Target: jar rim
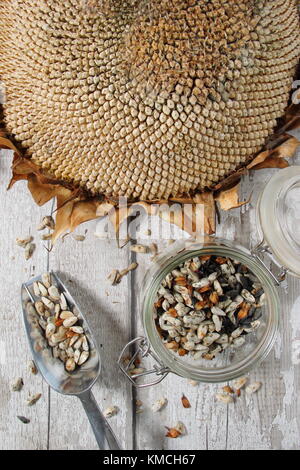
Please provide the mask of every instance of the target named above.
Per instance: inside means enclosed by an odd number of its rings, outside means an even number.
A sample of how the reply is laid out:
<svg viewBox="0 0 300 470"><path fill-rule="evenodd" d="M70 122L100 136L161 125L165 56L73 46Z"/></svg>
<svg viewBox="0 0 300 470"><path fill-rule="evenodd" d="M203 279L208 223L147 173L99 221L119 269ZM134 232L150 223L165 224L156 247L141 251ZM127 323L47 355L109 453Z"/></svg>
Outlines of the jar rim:
<svg viewBox="0 0 300 470"><path fill-rule="evenodd" d="M300 278L300 244L299 240L296 241L289 222L289 212L287 209L287 199L291 192L296 186L300 192L300 166L294 166L282 170L274 175L266 186L261 195L258 202L257 210L259 226L264 244L269 246L276 260L282 267L287 268L292 275Z"/></svg>
<svg viewBox="0 0 300 470"><path fill-rule="evenodd" d="M161 359L165 366L169 368L171 372L186 378L204 382L214 383L223 382L237 378L247 373L267 357L273 346L277 335L279 323L279 307L280 303L277 290L266 268L245 248L216 237L205 237L205 241L196 243L194 248L191 248L196 241L191 239L177 243L175 247L162 256L163 265L151 270L150 276L151 280L145 293L142 305L143 321L147 338L156 355ZM238 362L225 367L219 368L204 369L187 363L167 350L157 332L153 311L154 300L162 280L174 268L186 260L196 256L202 256L207 254L223 255L241 262L246 265L258 278L263 283L266 296L267 306L269 310L268 321L265 331L260 341L253 351L245 358ZM171 253L176 253L172 257Z"/></svg>

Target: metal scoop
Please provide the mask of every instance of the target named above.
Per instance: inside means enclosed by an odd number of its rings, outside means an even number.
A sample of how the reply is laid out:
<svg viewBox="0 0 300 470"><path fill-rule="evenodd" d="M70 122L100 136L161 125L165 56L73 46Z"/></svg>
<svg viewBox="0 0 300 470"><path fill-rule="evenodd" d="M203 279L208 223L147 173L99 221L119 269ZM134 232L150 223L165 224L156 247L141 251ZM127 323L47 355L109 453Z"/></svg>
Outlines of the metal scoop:
<svg viewBox="0 0 300 470"><path fill-rule="evenodd" d="M91 391L92 386L94 385L99 376L101 366L100 355L85 317L79 309L66 287L55 273L51 272L51 281L65 297L67 301L69 309L75 312L79 319L81 325L84 329L89 344L90 352L88 360L82 365L71 373L66 371L64 364L60 359L53 357L52 349L48 344L43 331L38 322L40 318L38 314L33 314L33 309L28 306L39 299L34 295L33 284L36 280L42 282L41 276L36 277L22 285L22 290L21 295L24 323L33 357L37 367L41 374L49 385L58 392L65 395L74 395L78 397L82 403L91 425L97 441L98 445L101 450L120 450L121 448L116 438L107 421L101 412Z"/></svg>

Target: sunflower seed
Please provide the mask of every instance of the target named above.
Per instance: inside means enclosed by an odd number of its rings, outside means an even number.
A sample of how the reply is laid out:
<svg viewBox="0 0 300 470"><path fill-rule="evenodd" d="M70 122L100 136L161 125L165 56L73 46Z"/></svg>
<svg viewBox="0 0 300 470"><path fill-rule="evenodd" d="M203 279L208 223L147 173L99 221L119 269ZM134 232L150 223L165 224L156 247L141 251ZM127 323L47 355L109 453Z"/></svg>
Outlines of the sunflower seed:
<svg viewBox="0 0 300 470"><path fill-rule="evenodd" d="M78 320L78 318L74 316L73 316L69 318L68 318L63 321L63 326L67 328L72 326L75 325L75 324Z"/></svg>
<svg viewBox="0 0 300 470"><path fill-rule="evenodd" d="M59 301L60 299L60 294L56 286L53 285L49 287L48 290L49 297L54 301Z"/></svg>
<svg viewBox="0 0 300 470"><path fill-rule="evenodd" d="M74 351L72 348L72 352L75 363L78 364L79 362L80 357L81 353L82 352L78 349Z"/></svg>
<svg viewBox="0 0 300 470"><path fill-rule="evenodd" d="M82 351L82 352L78 361L78 365L82 365L83 364L88 360L89 356L89 352L87 351Z"/></svg>
<svg viewBox="0 0 300 470"><path fill-rule="evenodd" d="M43 303L49 310L53 310L55 307L55 305L51 300L44 296L42 296L41 299Z"/></svg>
<svg viewBox="0 0 300 470"><path fill-rule="evenodd" d="M144 254L149 253L149 248L147 246L139 244L135 244L130 247L130 251L133 252L138 253L142 253Z"/></svg>
<svg viewBox="0 0 300 470"><path fill-rule="evenodd" d="M17 418L23 423L26 424L30 423L30 420L27 418L23 416L19 416L18 414Z"/></svg>
<svg viewBox="0 0 300 470"><path fill-rule="evenodd" d="M60 299L60 306L62 311L67 311L68 309L68 305L64 294L62 293L61 292Z"/></svg>

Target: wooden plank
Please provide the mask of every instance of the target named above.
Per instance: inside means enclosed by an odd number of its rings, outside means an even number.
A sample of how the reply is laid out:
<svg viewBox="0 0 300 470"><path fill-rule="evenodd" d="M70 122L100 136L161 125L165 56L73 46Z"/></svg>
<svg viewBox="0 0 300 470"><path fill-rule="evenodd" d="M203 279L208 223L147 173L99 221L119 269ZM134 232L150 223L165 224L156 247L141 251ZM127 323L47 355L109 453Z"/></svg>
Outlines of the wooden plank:
<svg viewBox="0 0 300 470"><path fill-rule="evenodd" d="M36 236L36 228L45 210L36 208L32 210L33 202L24 183L19 183L9 192L5 191L10 178L11 152L1 151L0 160L1 181L0 186L1 210L2 223L0 225L0 266L1 302L0 313L2 327L0 331L0 393L1 409L0 432L0 449L47 449L48 436L48 387L39 374L34 376L27 369L31 356L23 326L20 295L20 287L22 282L26 281L32 276L47 268L47 253L42 244L35 236L37 248L31 260L25 261L23 249L16 246L15 241L16 237L24 237L31 234ZM32 407L27 407L26 400L30 393L42 393L41 399ZM12 392L11 385L17 377L22 377L24 381L24 386L21 392ZM23 415L30 419L30 423L26 425L17 420L17 415Z"/></svg>
<svg viewBox="0 0 300 470"><path fill-rule="evenodd" d="M112 287L106 278L112 269L122 269L127 267L129 263L128 250L118 250L115 240L99 240L94 236L95 222L84 225L84 229L88 228L87 239L83 242L76 241L70 236L66 237L64 242L59 241L50 256L50 265L51 269L58 272L85 313L90 324L96 341L99 347L102 361L102 369L100 378L92 390L102 411L112 405L117 405L120 411L116 416L110 419L110 423L124 448L132 448L132 430L131 387L124 379L117 367L117 360L123 346L129 339L131 334L130 289L130 278L126 276L118 287ZM65 397L51 391L51 397L50 408L51 412L50 429L50 449L96 449L97 445L79 400L74 397ZM83 234L83 228L78 231Z"/></svg>

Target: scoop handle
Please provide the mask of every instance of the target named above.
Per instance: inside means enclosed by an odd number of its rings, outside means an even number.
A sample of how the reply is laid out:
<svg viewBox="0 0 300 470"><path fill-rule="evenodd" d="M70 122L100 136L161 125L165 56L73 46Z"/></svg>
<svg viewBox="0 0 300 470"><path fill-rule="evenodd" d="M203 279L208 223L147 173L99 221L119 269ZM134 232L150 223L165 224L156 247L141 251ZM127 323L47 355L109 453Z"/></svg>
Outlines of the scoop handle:
<svg viewBox="0 0 300 470"><path fill-rule="evenodd" d="M100 450L121 450L121 447L118 442L111 428L106 419L100 410L91 390L88 390L76 396L80 399L88 418L94 433L94 434Z"/></svg>

